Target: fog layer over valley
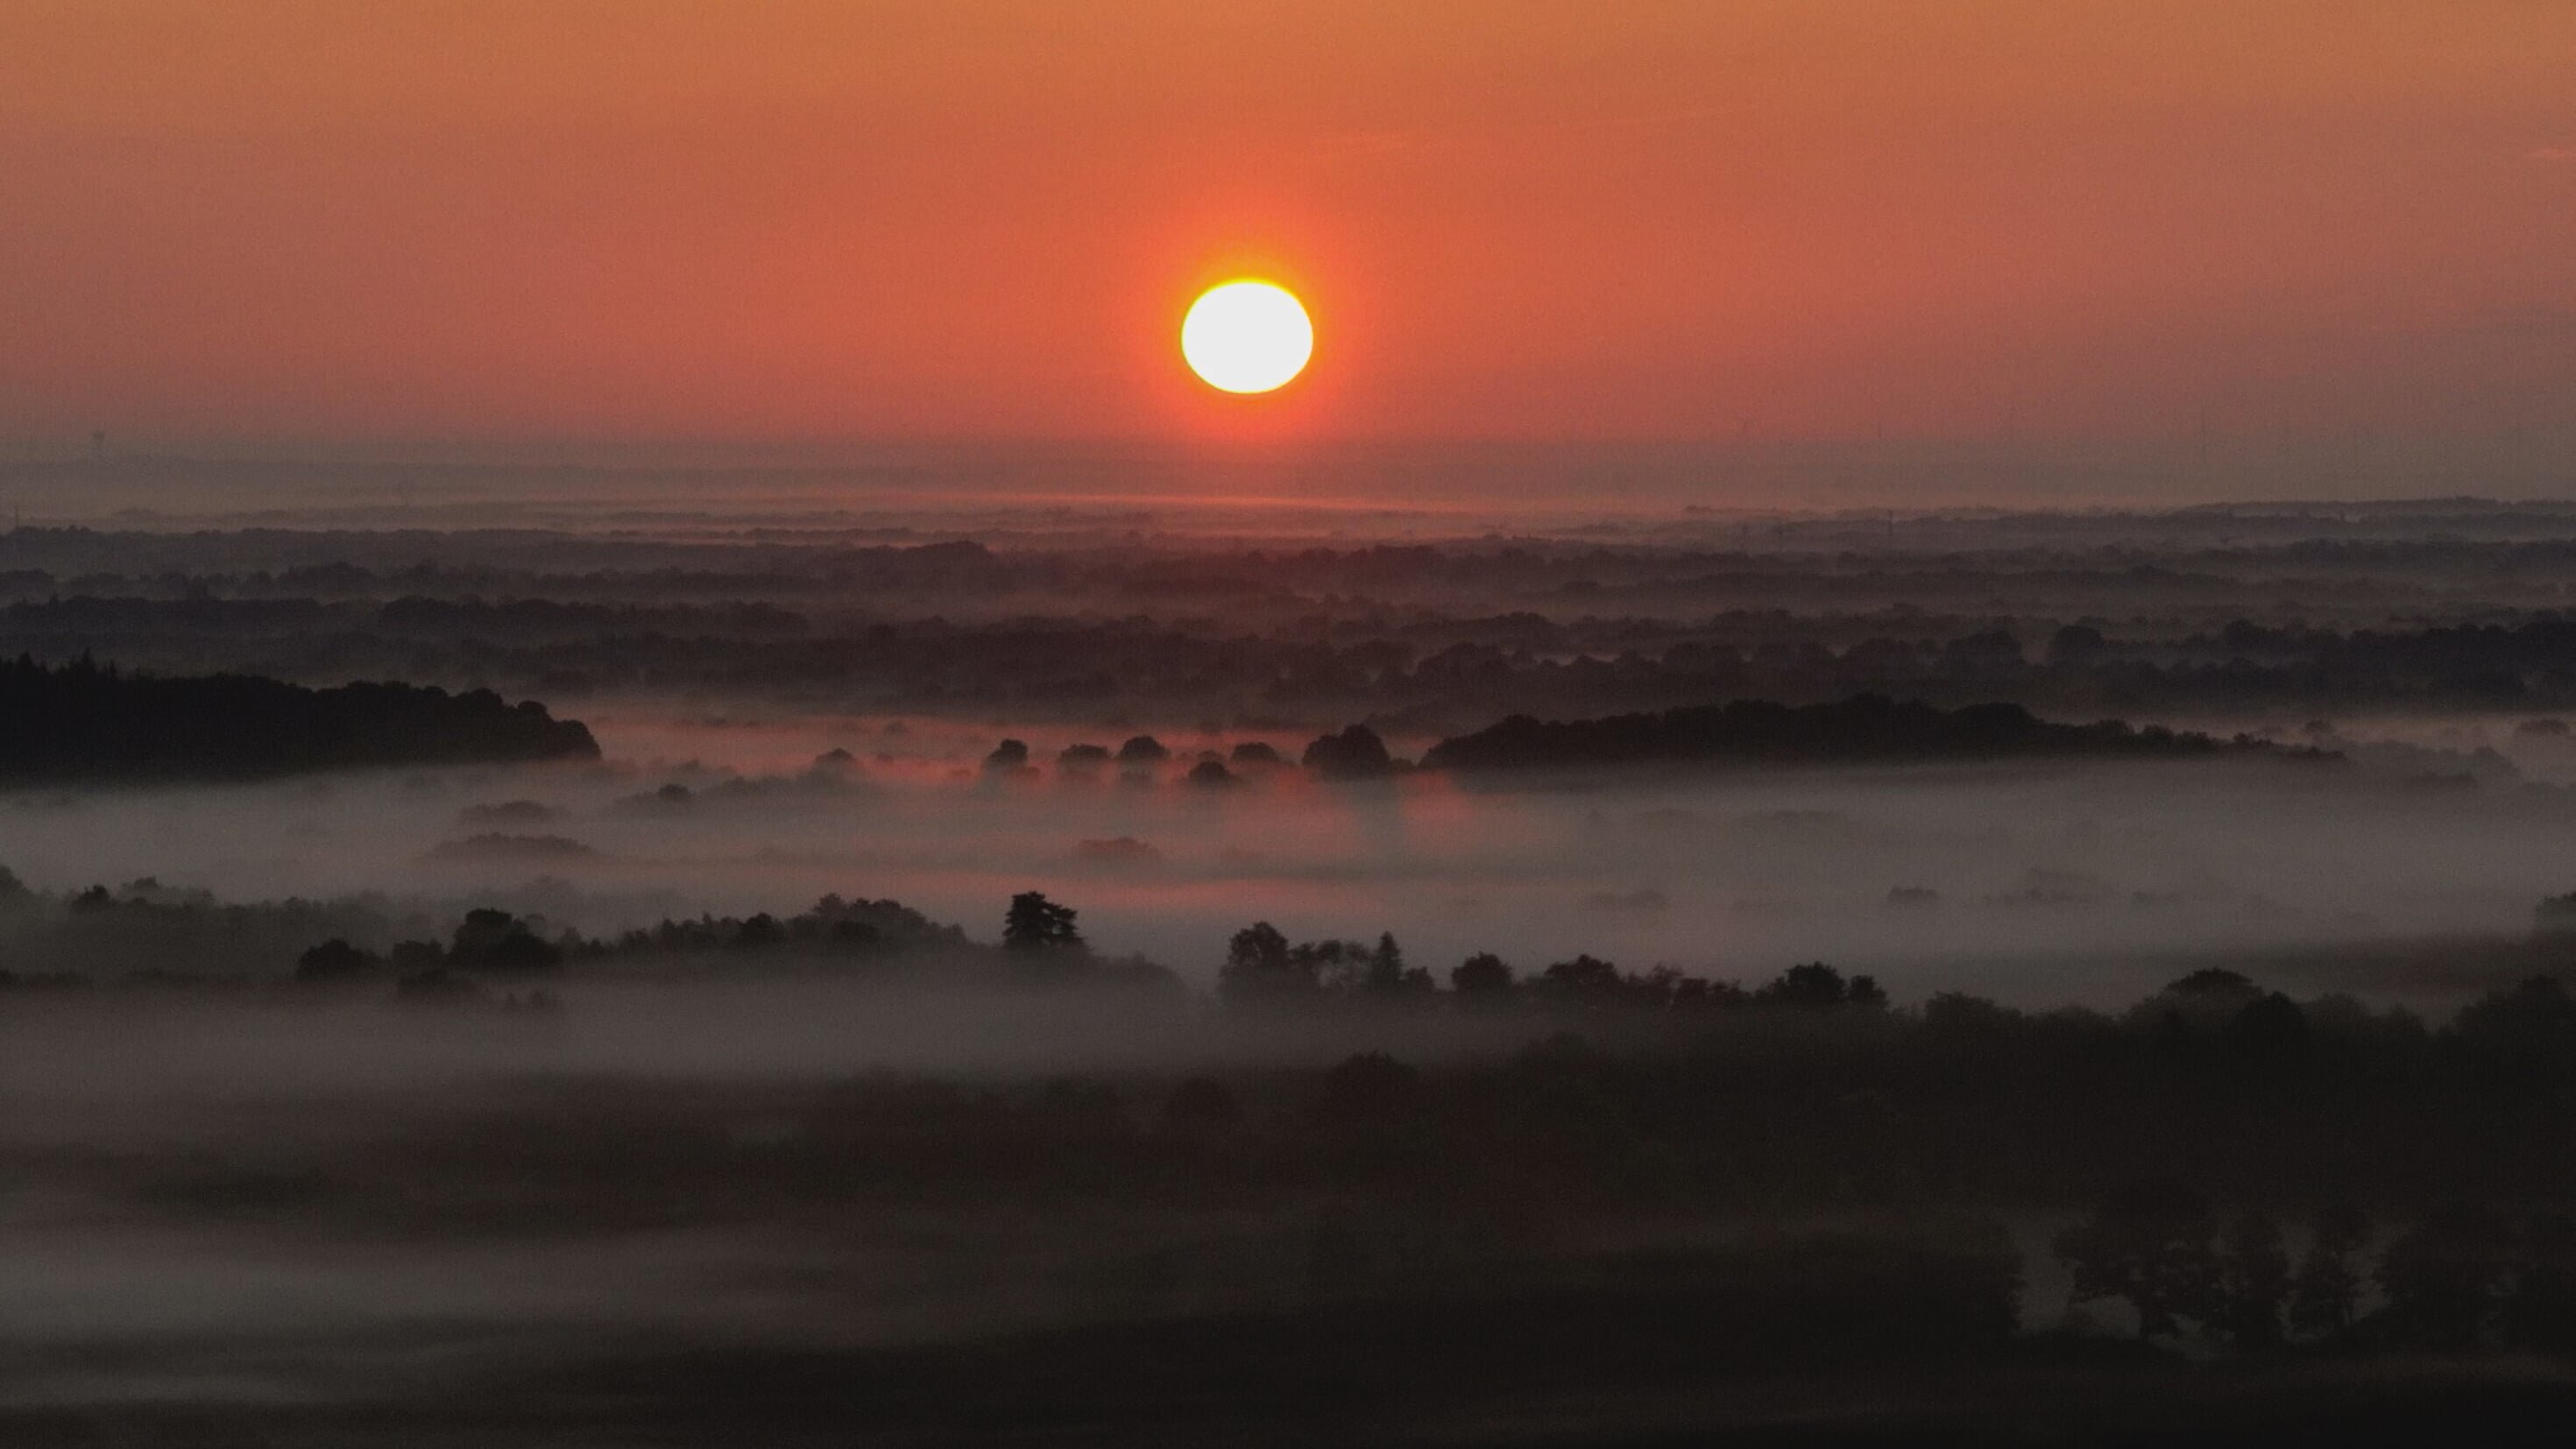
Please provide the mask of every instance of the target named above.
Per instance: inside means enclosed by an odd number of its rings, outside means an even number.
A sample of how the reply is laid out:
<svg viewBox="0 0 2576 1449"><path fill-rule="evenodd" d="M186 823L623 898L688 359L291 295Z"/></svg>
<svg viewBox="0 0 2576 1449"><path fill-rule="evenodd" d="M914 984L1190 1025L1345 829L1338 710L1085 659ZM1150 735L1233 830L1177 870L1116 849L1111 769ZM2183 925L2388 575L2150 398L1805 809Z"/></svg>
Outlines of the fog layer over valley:
<svg viewBox="0 0 2576 1449"><path fill-rule="evenodd" d="M2141 514L1603 518L1468 536L1393 517L1243 532L1244 517L998 507L969 516L578 517L510 531L295 527L11 533L0 620L27 747L0 796L0 1443L39 1445L956 1444L1668 1443L1717 1432L1811 1443L2006 1422L2067 1443L2137 1424L2216 1433L2327 1404L2386 1428L2517 1395L2560 1409L2576 1327L2576 1191L2564 1145L2576 1031L2576 676L2564 565L2576 512L2454 502Z"/></svg>
<svg viewBox="0 0 2576 1449"><path fill-rule="evenodd" d="M1289 764L1229 767L1226 784L1191 781L1197 746L1228 753L1240 736L1173 737L1174 760L1086 768L1049 759L1064 747L1030 729L1041 765L985 768L994 735L921 721L796 721L728 727L594 716L608 764L333 776L281 784L18 794L0 816L0 856L33 886L208 890L227 901L378 896L384 924L493 902L599 933L698 912L792 914L828 892L893 898L990 938L1001 900L1029 888L1077 903L1096 945L1144 954L1204 984L1229 932L1258 917L1311 937L1396 933L1428 961L1492 950L1531 968L1587 951L1631 964L1747 978L1815 957L1876 973L1901 994L1956 987L2032 1003L2126 999L2184 956L2379 939L2525 934L2538 901L2566 889L2576 823L2563 788L2521 776L2500 758L2418 754L2190 761L1691 770L1491 780L1428 772L1337 782ZM285 971L285 954L194 963L226 971ZM192 965L63 958L83 970Z"/></svg>

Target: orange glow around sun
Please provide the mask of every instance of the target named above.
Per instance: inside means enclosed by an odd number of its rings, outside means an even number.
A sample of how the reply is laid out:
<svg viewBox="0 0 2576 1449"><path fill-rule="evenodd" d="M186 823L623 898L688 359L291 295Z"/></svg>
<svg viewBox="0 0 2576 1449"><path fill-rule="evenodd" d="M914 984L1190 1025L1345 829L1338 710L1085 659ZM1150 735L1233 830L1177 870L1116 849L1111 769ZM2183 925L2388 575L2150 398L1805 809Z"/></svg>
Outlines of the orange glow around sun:
<svg viewBox="0 0 2576 1449"><path fill-rule="evenodd" d="M1800 439L2348 435L2355 425L2471 438L2575 426L2576 350L2565 344L2576 221L2576 3L2249 5L2243 1L1569 5L1532 0L1233 6L1194 1L710 0L534 5L472 0L0 3L0 338L44 341L0 350L0 449L26 436L186 438L912 440L958 439L1796 441ZM1313 303L1323 353L1268 394L1224 391L1234 371L1181 365L1174 333L1202 290L1262 278Z"/></svg>

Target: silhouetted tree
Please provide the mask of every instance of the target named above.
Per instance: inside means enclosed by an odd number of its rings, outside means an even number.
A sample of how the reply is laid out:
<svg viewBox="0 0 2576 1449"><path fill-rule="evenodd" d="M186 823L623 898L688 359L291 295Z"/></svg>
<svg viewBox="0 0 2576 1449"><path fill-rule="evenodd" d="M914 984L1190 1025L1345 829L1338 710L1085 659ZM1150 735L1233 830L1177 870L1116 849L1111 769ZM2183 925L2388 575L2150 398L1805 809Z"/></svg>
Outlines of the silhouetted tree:
<svg viewBox="0 0 2576 1449"><path fill-rule="evenodd" d="M1313 995L1320 986L1311 960L1300 960L1283 934L1265 921L1239 931L1230 939L1226 959L1217 977L1220 994L1231 1000L1260 1000Z"/></svg>
<svg viewBox="0 0 2576 1449"><path fill-rule="evenodd" d="M2175 980L2138 1009L2140 1013L2156 1009L2186 1035L2226 1026L2246 1009L2266 999L2263 990L2243 974L2223 968L2201 968Z"/></svg>
<svg viewBox="0 0 2576 1449"><path fill-rule="evenodd" d="M2230 1066L2240 1074L2258 1080L2274 1080L2296 1074L2307 1066L2312 1048L2306 1013L2285 995L2275 991L2245 1005L2228 1021L2220 1040Z"/></svg>
<svg viewBox="0 0 2576 1449"><path fill-rule="evenodd" d="M454 956L470 960L477 959L513 931L522 928L518 918L509 912L493 908L475 908L467 912L454 931L449 950Z"/></svg>
<svg viewBox="0 0 2576 1449"><path fill-rule="evenodd" d="M300 955L295 972L296 980L312 982L345 981L361 975L372 963L372 957L343 939L335 938L310 947Z"/></svg>
<svg viewBox="0 0 2576 1449"><path fill-rule="evenodd" d="M2506 1336L2516 1345L2549 1353L2576 1353L2576 1217L2561 1211L2537 1215L2526 1227L2520 1271L2505 1313Z"/></svg>
<svg viewBox="0 0 2576 1449"><path fill-rule="evenodd" d="M2318 1339L2338 1338L2350 1330L2357 1313L2362 1280L2357 1257L2369 1238L2368 1222L2361 1214L2346 1207L2321 1212L2290 1289L2289 1312L2292 1327L2302 1336Z"/></svg>
<svg viewBox="0 0 2576 1449"><path fill-rule="evenodd" d="M1498 1000L1510 996L1514 986L1514 973L1502 959L1491 953L1478 953L1467 958L1450 972L1451 989L1464 1001Z"/></svg>
<svg viewBox="0 0 2576 1449"><path fill-rule="evenodd" d="M2058 665L2080 665L2094 662L2107 651L2107 639L2098 628L2082 624L2069 624L2057 629L2047 647L2047 657L2050 663Z"/></svg>
<svg viewBox="0 0 2576 1449"><path fill-rule="evenodd" d="M2056 1252L2072 1269L2072 1295L2077 1301L2113 1297L2126 1299L2136 1311L2141 1341L2176 1333L2182 1320L2209 1321L2216 1296L2216 1261L2210 1246L2215 1222L2207 1200L2182 1185L2158 1182L2137 1185L2112 1195L2089 1219L2065 1229L2055 1241Z"/></svg>
<svg viewBox="0 0 2576 1449"><path fill-rule="evenodd" d="M1361 942L1329 939L1296 943L1290 950L1291 967L1298 973L1311 979L1323 990L1347 992L1365 988L1369 950Z"/></svg>
<svg viewBox="0 0 2576 1449"><path fill-rule="evenodd" d="M1301 764L1325 779L1350 780L1381 777L1391 773L1394 765L1381 738L1365 725L1354 724L1335 734L1324 735L1311 742L1303 752Z"/></svg>
<svg viewBox="0 0 2576 1449"><path fill-rule="evenodd" d="M2489 1335L2513 1271L2512 1246L2508 1229L2496 1215L2484 1208L2462 1205L2437 1210L2390 1244L2381 1257L2377 1276L2388 1300L2386 1318L2393 1336L2404 1342L2445 1349L2468 1348Z"/></svg>
<svg viewBox="0 0 2576 1449"><path fill-rule="evenodd" d="M485 951L477 964L487 969L506 972L545 970L559 966L564 958L561 948L522 926L508 934Z"/></svg>
<svg viewBox="0 0 2576 1449"><path fill-rule="evenodd" d="M1011 773L1027 768L1030 755L1028 744L1015 738L1005 738L983 759L983 769L989 773Z"/></svg>
<svg viewBox="0 0 2576 1449"><path fill-rule="evenodd" d="M84 661L55 670L24 656L0 667L0 714L10 725L0 736L0 779L241 778L309 770L388 765L597 758L598 747L586 726L554 719L534 700L512 705L486 689L456 693L395 683L356 683L320 690L254 676L161 677L128 675Z"/></svg>
<svg viewBox="0 0 2576 1449"><path fill-rule="evenodd" d="M469 911L456 930L446 959L458 967L508 972L548 969L562 964L562 950L537 935L526 922L507 912L487 907Z"/></svg>
<svg viewBox="0 0 2576 1449"><path fill-rule="evenodd" d="M1537 986L1546 996L1579 1003L1601 1003L1618 997L1625 983L1615 964L1586 954L1579 954L1574 959L1553 963L1543 969Z"/></svg>
<svg viewBox="0 0 2576 1449"><path fill-rule="evenodd" d="M2290 1291L2290 1266L2279 1227L2266 1215L2249 1211L2229 1223L2223 1244L2221 1325L2239 1351L2257 1352L2278 1346L2282 1338L2282 1312Z"/></svg>
<svg viewBox="0 0 2576 1449"><path fill-rule="evenodd" d="M1750 1003L1750 995L1739 984L1732 982L1715 982L1699 977L1681 977L1672 987L1670 1005L1679 1010L1738 1009Z"/></svg>
<svg viewBox="0 0 2576 1449"><path fill-rule="evenodd" d="M2196 998L2226 998L2233 1004L2252 1001L2262 994L2254 982L2243 974L2226 968L2208 967L2194 970L2164 987L2165 995Z"/></svg>
<svg viewBox="0 0 2576 1449"><path fill-rule="evenodd" d="M1170 750L1151 735L1138 735L1125 741L1117 753L1116 759L1120 765L1130 768L1139 768L1161 763L1170 757Z"/></svg>
<svg viewBox="0 0 2576 1449"><path fill-rule="evenodd" d="M2576 892L2543 898L2536 906L2534 911L2533 930L2537 936L2561 936L2576 933Z"/></svg>
<svg viewBox="0 0 2576 1449"><path fill-rule="evenodd" d="M1042 893L1033 891L1014 894L1006 913L1003 937L1005 948L1020 952L1081 951L1086 944L1076 928L1077 910L1054 902Z"/></svg>
<svg viewBox="0 0 2576 1449"><path fill-rule="evenodd" d="M1364 982L1365 988L1371 992L1390 994L1403 989L1407 972L1401 949L1391 932L1382 934L1368 958Z"/></svg>
<svg viewBox="0 0 2576 1449"><path fill-rule="evenodd" d="M1822 962L1791 966L1779 976L1756 991L1755 1000L1769 1004L1806 1008L1827 1008L1845 1005L1847 997L1845 981L1840 972Z"/></svg>
<svg viewBox="0 0 2576 1449"><path fill-rule="evenodd" d="M2461 1011L2449 1034L2483 1067L2528 1079L2560 1081L2576 1076L2576 1002L2554 978L2534 977L2509 990L2488 995Z"/></svg>

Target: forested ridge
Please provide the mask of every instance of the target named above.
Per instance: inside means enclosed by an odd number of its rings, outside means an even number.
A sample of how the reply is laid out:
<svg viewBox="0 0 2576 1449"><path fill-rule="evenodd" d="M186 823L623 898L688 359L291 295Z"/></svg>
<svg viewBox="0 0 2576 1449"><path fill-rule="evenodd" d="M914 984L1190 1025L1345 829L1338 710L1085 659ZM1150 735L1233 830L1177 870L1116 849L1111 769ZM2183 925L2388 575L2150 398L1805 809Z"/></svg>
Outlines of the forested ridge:
<svg viewBox="0 0 2576 1449"><path fill-rule="evenodd" d="M24 655L0 669L0 778L24 783L249 778L328 769L598 758L600 748L585 725L555 718L535 700L512 705L490 690L449 691L392 682L359 682L322 690L240 673L171 678L127 672L86 659L52 667Z"/></svg>

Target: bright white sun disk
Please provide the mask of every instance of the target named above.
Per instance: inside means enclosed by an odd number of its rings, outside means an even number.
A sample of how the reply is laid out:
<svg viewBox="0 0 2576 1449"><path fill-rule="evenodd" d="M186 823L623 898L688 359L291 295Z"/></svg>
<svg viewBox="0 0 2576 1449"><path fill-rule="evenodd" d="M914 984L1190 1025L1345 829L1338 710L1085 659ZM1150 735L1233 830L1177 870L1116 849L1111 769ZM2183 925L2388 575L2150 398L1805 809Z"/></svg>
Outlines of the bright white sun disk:
<svg viewBox="0 0 2576 1449"><path fill-rule="evenodd" d="M1182 325L1181 342L1183 356L1195 374L1215 388L1238 395L1264 393L1279 389L1301 373L1312 355L1314 338L1311 321L1298 299L1281 287L1259 280L1229 282L1205 293L1191 307Z"/></svg>

